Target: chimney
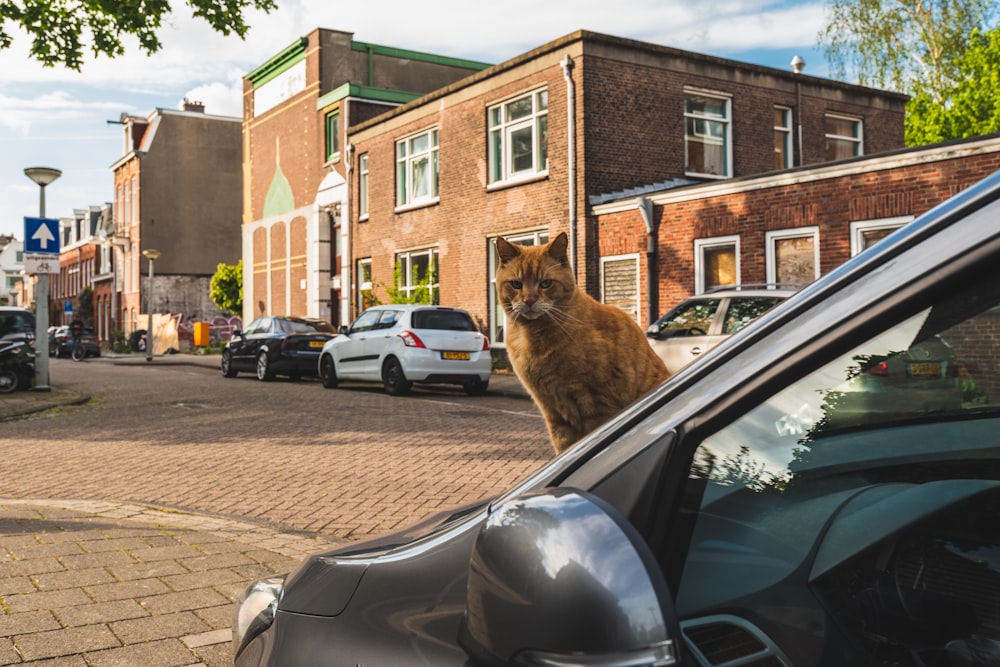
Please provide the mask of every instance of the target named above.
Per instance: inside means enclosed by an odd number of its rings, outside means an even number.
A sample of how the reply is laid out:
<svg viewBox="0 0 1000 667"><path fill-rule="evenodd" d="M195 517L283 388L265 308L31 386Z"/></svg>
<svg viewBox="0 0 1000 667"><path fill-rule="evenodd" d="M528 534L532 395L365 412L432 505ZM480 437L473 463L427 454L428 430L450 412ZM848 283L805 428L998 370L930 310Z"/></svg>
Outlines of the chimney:
<svg viewBox="0 0 1000 667"><path fill-rule="evenodd" d="M205 109L204 104L199 101L192 101L187 98L184 98L182 108L185 111L189 111L193 112L204 113Z"/></svg>

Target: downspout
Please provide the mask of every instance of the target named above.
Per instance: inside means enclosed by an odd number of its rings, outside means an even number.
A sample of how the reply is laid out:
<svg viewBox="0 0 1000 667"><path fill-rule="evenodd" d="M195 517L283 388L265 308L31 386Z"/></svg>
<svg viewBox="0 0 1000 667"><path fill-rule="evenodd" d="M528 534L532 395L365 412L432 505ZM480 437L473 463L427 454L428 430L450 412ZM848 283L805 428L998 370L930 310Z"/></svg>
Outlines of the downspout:
<svg viewBox="0 0 1000 667"><path fill-rule="evenodd" d="M345 169L346 193L341 218L342 253L340 310L341 312L340 325L348 325L352 322L351 311L351 306L353 302L352 271L353 263L351 245L352 236L351 231L351 211L352 189L351 179L352 169L353 145L346 142L348 128L350 123L349 112L351 98L347 97L343 105L345 150Z"/></svg>
<svg viewBox="0 0 1000 667"><path fill-rule="evenodd" d="M657 235L658 227L653 217L653 203L648 197L641 197L638 201L638 208L646 228L647 236L646 264L647 270L647 327L659 318L658 307L658 278L657 254L658 242Z"/></svg>
<svg viewBox="0 0 1000 667"><path fill-rule="evenodd" d="M567 158L568 178L568 188L567 193L568 201L570 260L576 278L577 252L577 214L576 191L576 163L575 140L575 87L571 73L574 66L574 60L567 54L560 63L566 83L567 101L567 126L568 148Z"/></svg>

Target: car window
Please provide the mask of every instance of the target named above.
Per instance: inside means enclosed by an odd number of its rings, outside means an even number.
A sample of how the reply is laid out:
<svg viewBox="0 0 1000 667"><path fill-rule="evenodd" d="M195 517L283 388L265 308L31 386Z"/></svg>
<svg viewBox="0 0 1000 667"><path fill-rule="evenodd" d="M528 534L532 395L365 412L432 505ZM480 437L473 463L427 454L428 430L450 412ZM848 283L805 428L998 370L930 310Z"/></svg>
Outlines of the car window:
<svg viewBox="0 0 1000 667"><path fill-rule="evenodd" d="M750 322L756 319L776 305L782 299L778 297L732 297L727 308L722 333L728 335L732 334Z"/></svg>
<svg viewBox="0 0 1000 667"><path fill-rule="evenodd" d="M1000 365L1000 309L995 296L956 294L911 317L874 333L866 342L760 402L699 443L683 494L694 522L676 599L678 611L685 618L707 617L723 610L774 628L789 607L777 600L799 599L796 615L816 620L815 631L822 633L823 607L833 610L874 662L904 664L925 628L946 622L963 625L952 638L993 632L1000 624L995 595L978 589L1000 590ZM889 617L898 622L874 628L863 620ZM813 589L820 602L807 603L800 594Z"/></svg>
<svg viewBox="0 0 1000 667"><path fill-rule="evenodd" d="M376 326L377 329L385 329L392 328L400 318L402 314L400 311L394 310L383 310Z"/></svg>
<svg viewBox="0 0 1000 667"><path fill-rule="evenodd" d="M295 320L290 319L282 321L284 331L290 333L314 333L318 332L331 333L335 332L334 328L328 323L324 321L302 320Z"/></svg>
<svg viewBox="0 0 1000 667"><path fill-rule="evenodd" d="M248 335L256 332L261 322L260 317L250 322L246 327L243 332L244 335Z"/></svg>
<svg viewBox="0 0 1000 667"><path fill-rule="evenodd" d="M413 327L417 329L449 330L462 331L476 331L475 327L469 315L463 311L449 310L418 310L413 313Z"/></svg>
<svg viewBox="0 0 1000 667"><path fill-rule="evenodd" d="M712 322L721 302L721 299L699 299L681 304L672 312L662 318L650 328L658 338L664 338L676 336L703 335L709 333Z"/></svg>
<svg viewBox="0 0 1000 667"><path fill-rule="evenodd" d="M349 332L356 333L368 331L374 328L379 317L381 311L377 310L370 310L365 312L354 321Z"/></svg>

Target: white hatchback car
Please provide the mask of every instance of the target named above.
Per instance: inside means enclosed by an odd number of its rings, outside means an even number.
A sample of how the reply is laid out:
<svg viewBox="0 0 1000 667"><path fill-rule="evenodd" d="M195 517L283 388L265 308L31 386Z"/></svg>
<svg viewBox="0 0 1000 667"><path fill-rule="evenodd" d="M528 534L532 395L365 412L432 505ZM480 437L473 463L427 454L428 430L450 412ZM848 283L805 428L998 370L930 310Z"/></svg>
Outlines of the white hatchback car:
<svg viewBox="0 0 1000 667"><path fill-rule="evenodd" d="M478 397L486 392L492 371L492 362L488 338L478 331L468 311L457 308L429 305L393 305L374 306L367 310L349 327L340 326L339 335L328 341L322 349L318 363L318 371L324 387L335 388L342 380L381 381L389 395L402 395L408 392L414 383L461 385L467 394Z"/></svg>

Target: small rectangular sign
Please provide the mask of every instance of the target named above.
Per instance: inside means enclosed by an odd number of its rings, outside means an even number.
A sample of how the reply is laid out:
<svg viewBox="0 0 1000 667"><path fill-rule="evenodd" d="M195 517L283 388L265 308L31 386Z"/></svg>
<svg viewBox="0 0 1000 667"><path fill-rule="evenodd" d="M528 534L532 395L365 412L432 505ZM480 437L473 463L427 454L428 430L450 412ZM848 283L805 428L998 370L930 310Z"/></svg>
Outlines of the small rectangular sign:
<svg viewBox="0 0 1000 667"><path fill-rule="evenodd" d="M24 253L23 258L25 272L29 274L51 274L59 272L59 260L58 255L54 255L41 253Z"/></svg>

